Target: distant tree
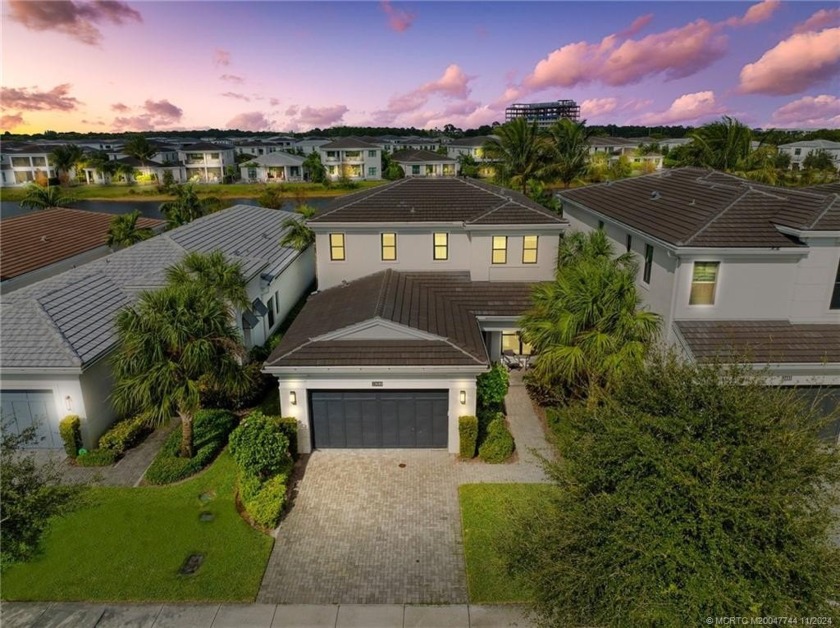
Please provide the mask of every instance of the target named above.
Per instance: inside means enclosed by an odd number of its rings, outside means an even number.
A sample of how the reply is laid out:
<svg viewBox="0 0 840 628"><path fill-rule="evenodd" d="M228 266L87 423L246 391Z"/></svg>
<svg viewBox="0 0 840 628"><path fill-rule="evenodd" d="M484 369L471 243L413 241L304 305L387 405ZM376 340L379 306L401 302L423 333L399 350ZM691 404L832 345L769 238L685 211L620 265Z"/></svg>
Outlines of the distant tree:
<svg viewBox="0 0 840 628"><path fill-rule="evenodd" d="M477 179L479 171L478 163L472 155L468 154L462 154L457 157L457 161L459 165L459 173L463 176Z"/></svg>
<svg viewBox="0 0 840 628"><path fill-rule="evenodd" d="M140 210L136 210L130 213L119 215L115 215L111 220L108 233L107 245L112 248L130 246L138 242L151 238L154 234L152 229L147 227L138 227L138 221L141 216Z"/></svg>
<svg viewBox="0 0 840 628"><path fill-rule="evenodd" d="M315 234L306 222L315 216L315 210L310 206L304 204L299 206L295 211L302 217L288 217L282 224L283 228L288 230L280 242L281 246L292 248L299 251L303 251L315 243Z"/></svg>
<svg viewBox="0 0 840 628"><path fill-rule="evenodd" d="M539 178L546 164L548 145L540 133L536 123L523 118L516 118L495 129L495 136L488 140L482 148L485 157L493 161L498 181L506 185L510 185L520 190L524 195L527 191L528 180L535 178Z"/></svg>
<svg viewBox="0 0 840 628"><path fill-rule="evenodd" d="M73 169L77 174L81 171L86 159L84 151L78 146L74 144L66 144L55 147L49 156L50 161L56 169L62 184L67 184L70 178L69 175Z"/></svg>
<svg viewBox="0 0 840 628"><path fill-rule="evenodd" d="M837 172L837 166L832 159L831 155L826 150L816 150L809 153L803 161L803 168L807 170L816 170Z"/></svg>
<svg viewBox="0 0 840 628"><path fill-rule="evenodd" d="M703 166L718 170L727 171L737 169L749 156L751 151L752 133L749 127L729 116L723 116L721 120L709 123L704 125L692 133L693 142L699 150L698 159Z"/></svg>
<svg viewBox="0 0 840 628"><path fill-rule="evenodd" d="M52 207L66 207L75 202L75 198L69 194L65 194L61 188L57 186L51 186L45 187L35 184L29 184L26 189L25 196L20 202L21 206L28 209L44 209Z"/></svg>
<svg viewBox="0 0 840 628"><path fill-rule="evenodd" d="M309 171L310 179L313 183L324 183L327 179L327 174L325 166L322 163L320 155L317 150L313 150L306 158L303 163L303 169Z"/></svg>
<svg viewBox="0 0 840 628"><path fill-rule="evenodd" d="M107 152L103 151L96 151L87 155L85 163L85 167L94 169L94 171L107 180L116 174L118 167L117 161L111 160Z"/></svg>
<svg viewBox="0 0 840 628"><path fill-rule="evenodd" d="M145 137L139 134L134 134L125 143L123 150L126 154L140 161L143 166L158 152L154 145Z"/></svg>
<svg viewBox="0 0 840 628"><path fill-rule="evenodd" d="M219 203L218 199L203 199L199 198L192 184L176 185L174 189L176 198L160 205L160 212L166 217L168 228L174 228L189 223L196 219L213 212Z"/></svg>
<svg viewBox="0 0 840 628"><path fill-rule="evenodd" d="M545 186L542 182L533 179L528 182L528 197L550 210L559 213L560 209L560 202L553 192Z"/></svg>
<svg viewBox="0 0 840 628"><path fill-rule="evenodd" d="M280 185L271 184L266 186L261 192L257 199L259 204L263 207L273 209L280 209L284 204L286 202L282 194L282 189Z"/></svg>
<svg viewBox="0 0 840 628"><path fill-rule="evenodd" d="M558 179L563 183L564 188L568 188L574 180L583 176L587 170L589 158L589 143L590 131L586 128L585 121L575 122L562 117L549 128L549 147L548 164L545 170L545 176Z"/></svg>
<svg viewBox="0 0 840 628"><path fill-rule="evenodd" d="M626 155L621 155L616 159L610 160L607 169L608 176L610 180L617 180L626 178L632 176L632 166L629 159Z"/></svg>
<svg viewBox="0 0 840 628"><path fill-rule="evenodd" d="M241 263L229 261L221 250L217 250L209 253L193 252L187 253L178 263L166 269L166 277L168 285L179 287L184 287L196 282L206 290L214 294L231 308L246 309L251 306L246 287L247 283L242 273Z"/></svg>

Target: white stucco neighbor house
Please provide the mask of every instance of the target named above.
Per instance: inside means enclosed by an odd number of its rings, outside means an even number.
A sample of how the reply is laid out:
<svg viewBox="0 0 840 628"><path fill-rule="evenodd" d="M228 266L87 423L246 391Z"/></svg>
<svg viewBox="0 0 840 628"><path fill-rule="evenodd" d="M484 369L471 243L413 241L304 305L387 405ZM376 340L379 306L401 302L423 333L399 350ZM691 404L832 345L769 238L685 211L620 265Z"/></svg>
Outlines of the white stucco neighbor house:
<svg viewBox="0 0 840 628"><path fill-rule="evenodd" d="M789 155L791 159L790 169L798 170L803 168L805 159L812 153L821 151L828 154L834 163L836 169L840 170L840 142L837 142L821 139L794 142L780 145L778 148L779 152Z"/></svg>
<svg viewBox="0 0 840 628"><path fill-rule="evenodd" d="M304 181L304 157L283 152L274 152L260 156L240 165L241 175L242 180L250 182L262 182L260 183Z"/></svg>
<svg viewBox="0 0 840 628"><path fill-rule="evenodd" d="M662 316L664 338L691 359L702 361L713 359L746 361L761 369L767 368L774 383L840 388L840 184L793 189L761 185L726 174L694 168L680 169L560 192L565 217L574 231L604 230L618 252L632 251L639 260L638 288L646 306Z"/></svg>
<svg viewBox="0 0 840 628"><path fill-rule="evenodd" d="M457 160L436 152L426 150L404 149L393 153L391 159L403 168L406 177L426 177L457 176L459 169L459 164Z"/></svg>
<svg viewBox="0 0 840 628"><path fill-rule="evenodd" d="M378 180L382 179L381 164L382 147L357 138L349 137L344 137L321 145L316 148L326 169L328 177L333 180L345 177L351 180Z"/></svg>
<svg viewBox="0 0 840 628"><path fill-rule="evenodd" d="M316 234L318 293L309 300L263 368L278 378L282 414L296 417L300 426L299 449L304 453L316 448L443 448L458 452L458 417L476 412L476 376L501 358L503 351L523 356L531 352L518 335L518 318L529 306L533 284L553 279L560 238L567 222L519 193L465 178L408 178L335 200L308 223Z"/></svg>
<svg viewBox="0 0 840 628"><path fill-rule="evenodd" d="M287 230L281 224L295 213L240 205L210 215L140 243L5 295L0 306L0 413L7 429L20 430L37 423L41 448L61 448L57 422L69 413L81 416L84 445L91 448L116 417L109 398L113 383L108 360L118 343L113 321L118 311L134 302L139 292L162 286L166 268L178 262L186 252L222 250L229 259L241 263L252 305L246 312L236 312L237 323L247 348L263 344L313 282L315 265L313 248L300 252L278 244Z"/></svg>

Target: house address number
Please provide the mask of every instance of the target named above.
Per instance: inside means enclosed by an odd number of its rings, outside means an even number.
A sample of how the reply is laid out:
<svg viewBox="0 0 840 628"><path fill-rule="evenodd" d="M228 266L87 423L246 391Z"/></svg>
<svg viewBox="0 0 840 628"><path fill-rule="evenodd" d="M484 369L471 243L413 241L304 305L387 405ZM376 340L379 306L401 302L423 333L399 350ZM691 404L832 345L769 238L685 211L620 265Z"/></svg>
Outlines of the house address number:
<svg viewBox="0 0 840 628"><path fill-rule="evenodd" d="M383 381L372 381L371 384L374 387L383 387Z"/></svg>

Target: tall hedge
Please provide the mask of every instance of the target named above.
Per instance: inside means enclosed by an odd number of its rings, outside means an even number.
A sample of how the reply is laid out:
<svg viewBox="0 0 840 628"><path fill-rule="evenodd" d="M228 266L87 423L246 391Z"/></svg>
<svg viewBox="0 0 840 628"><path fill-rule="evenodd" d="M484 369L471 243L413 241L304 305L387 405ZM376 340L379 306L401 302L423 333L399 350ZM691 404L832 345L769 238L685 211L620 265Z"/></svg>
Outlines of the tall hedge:
<svg viewBox="0 0 840 628"><path fill-rule="evenodd" d="M459 454L462 459L472 459L476 454L476 449L478 437L478 419L474 416L459 416Z"/></svg>
<svg viewBox="0 0 840 628"><path fill-rule="evenodd" d="M79 450L82 448L82 440L80 426L80 417L73 415L68 415L61 420L59 426L59 432L62 439L65 451L70 458L76 458Z"/></svg>

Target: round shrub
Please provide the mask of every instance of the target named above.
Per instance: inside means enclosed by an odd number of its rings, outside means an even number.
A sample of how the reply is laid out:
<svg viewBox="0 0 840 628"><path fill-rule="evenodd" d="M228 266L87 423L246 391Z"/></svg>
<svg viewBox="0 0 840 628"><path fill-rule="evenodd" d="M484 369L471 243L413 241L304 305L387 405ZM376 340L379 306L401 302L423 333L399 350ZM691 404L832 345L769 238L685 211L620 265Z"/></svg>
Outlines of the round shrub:
<svg viewBox="0 0 840 628"><path fill-rule="evenodd" d="M479 449L479 458L485 462L492 463L501 463L508 459L512 454L515 447L514 440L502 416L491 421L488 427L487 436L484 442Z"/></svg>
<svg viewBox="0 0 840 628"><path fill-rule="evenodd" d="M264 528L274 528L278 524L285 502L287 483L287 477L284 473L273 477L265 482L251 500L245 502L246 510L255 523Z"/></svg>
<svg viewBox="0 0 840 628"><path fill-rule="evenodd" d="M277 474L288 468L291 463L289 451L289 440L276 420L266 416L261 411L255 411L248 415L232 433L229 440L230 453L242 470L251 475L263 479Z"/></svg>

